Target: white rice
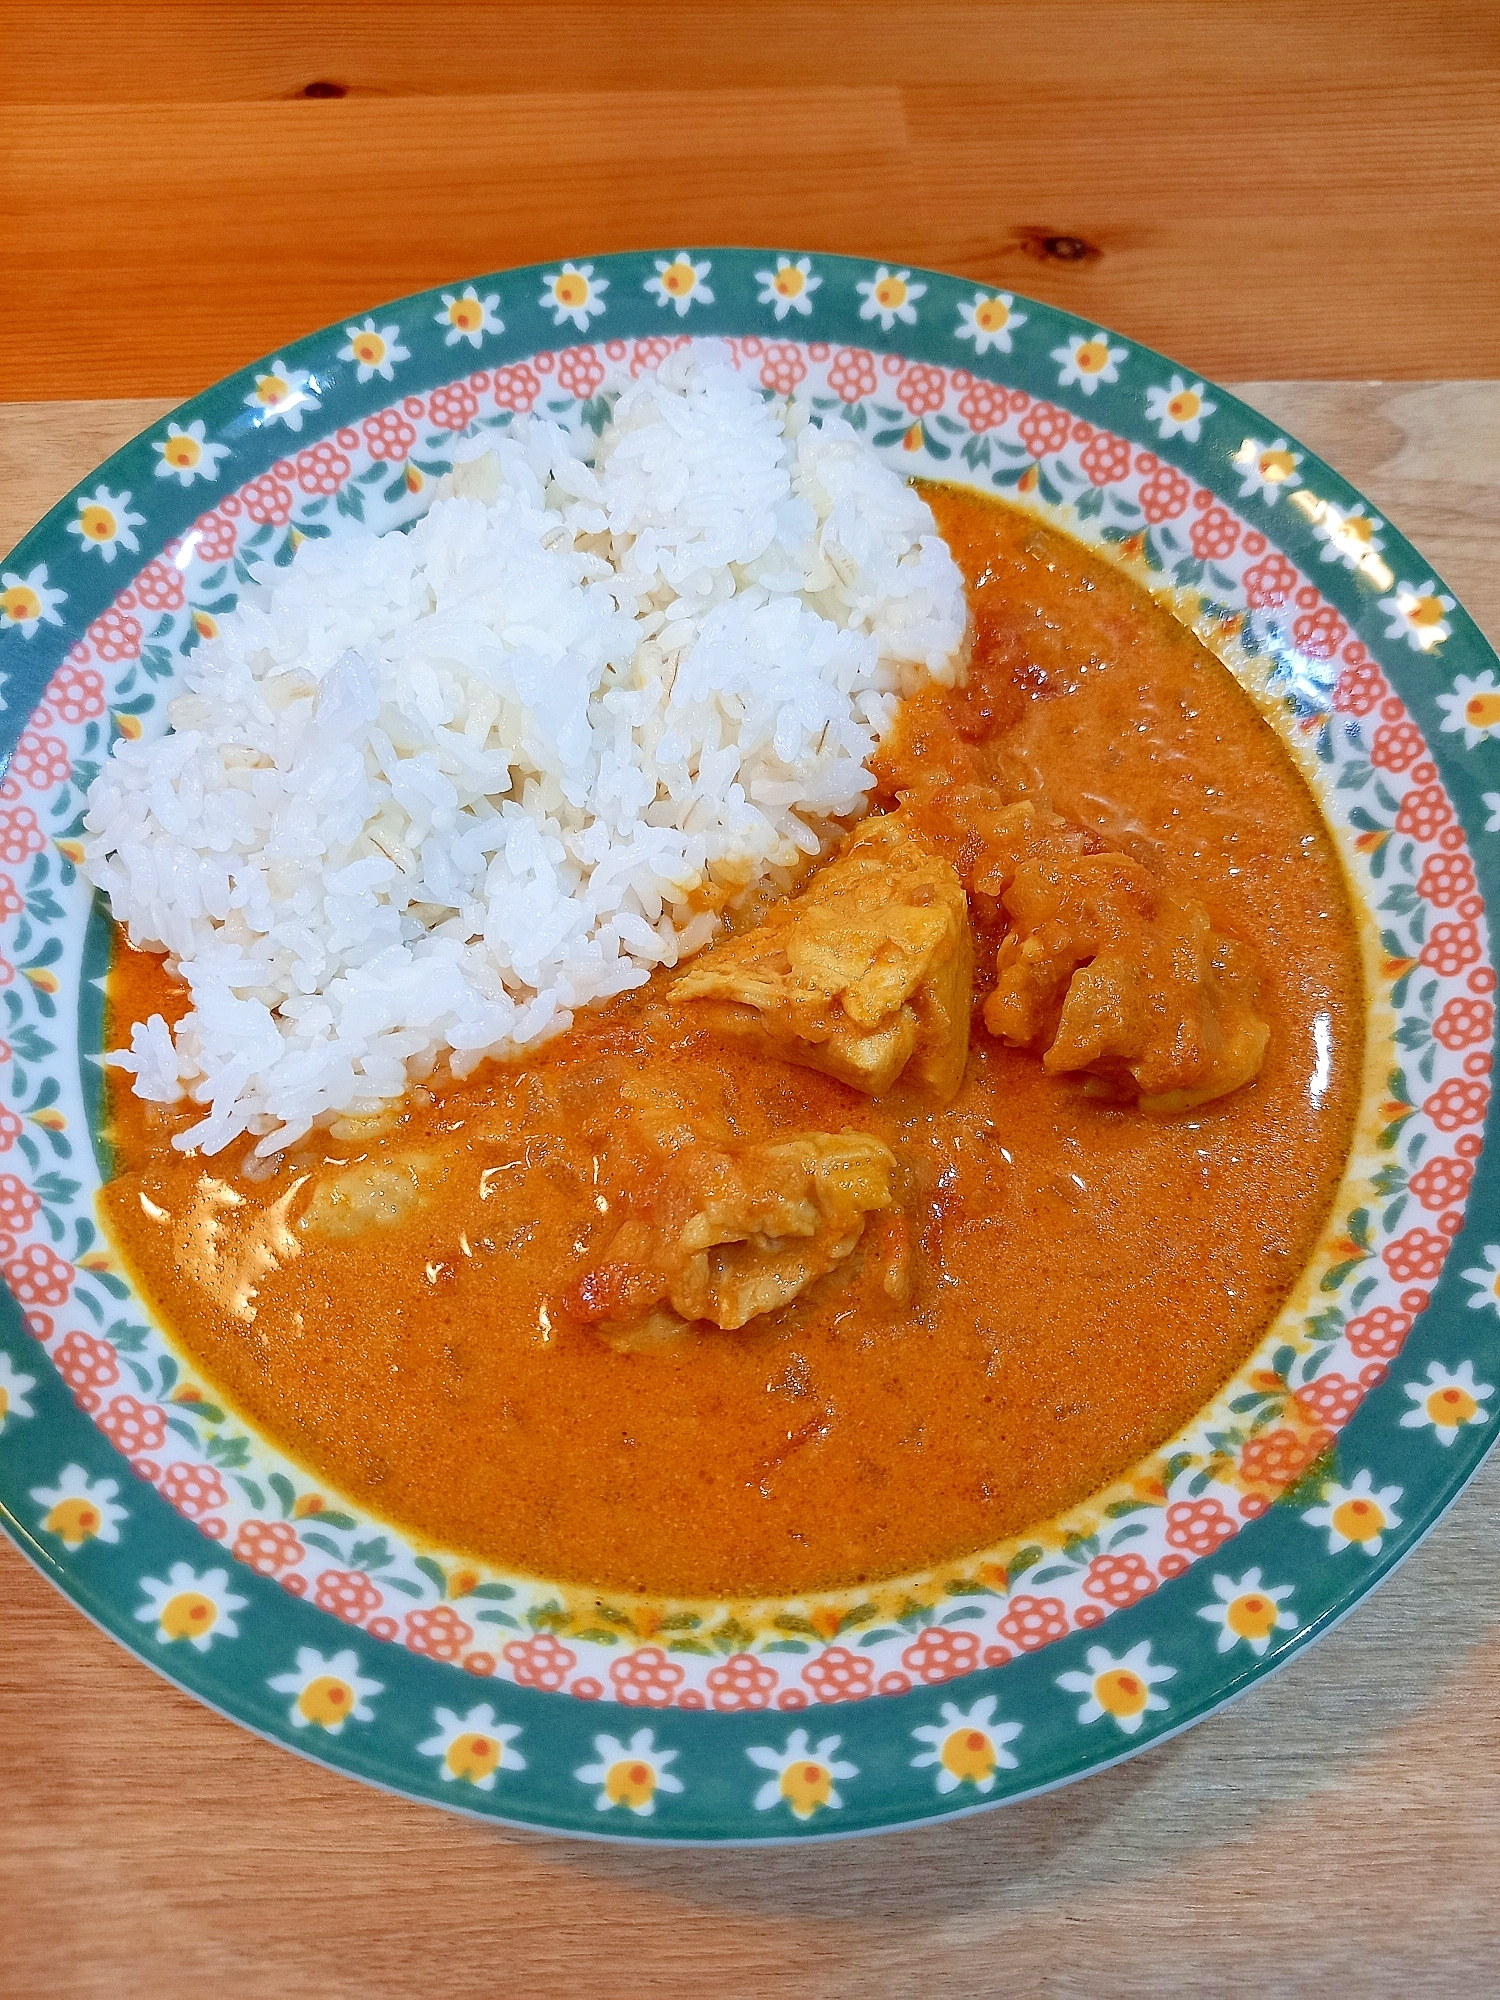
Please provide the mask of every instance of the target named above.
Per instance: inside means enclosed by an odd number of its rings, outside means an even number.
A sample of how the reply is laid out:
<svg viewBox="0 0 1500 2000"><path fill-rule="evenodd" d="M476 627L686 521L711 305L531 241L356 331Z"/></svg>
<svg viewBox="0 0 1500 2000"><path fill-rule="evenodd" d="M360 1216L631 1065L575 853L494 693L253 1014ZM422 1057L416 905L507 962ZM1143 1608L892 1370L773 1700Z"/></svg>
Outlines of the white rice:
<svg viewBox="0 0 1500 2000"><path fill-rule="evenodd" d="M291 1144L322 1118L370 1112L445 1059L458 1074L566 1027L575 1008L632 987L706 943L731 896L820 852L834 820L860 813L872 782L867 763L900 695L926 676L953 684L967 621L961 578L926 505L847 425L762 396L716 347L679 353L622 395L590 466L556 424L531 418L457 467L413 530L378 536L353 524L301 546L285 570L264 564L217 636L189 658L164 737L118 744L89 793L85 868L137 945L169 954L193 996L175 1034L155 1015L115 1057L145 1098L203 1104L208 1114L174 1143L213 1154L248 1132L263 1155Z"/></svg>

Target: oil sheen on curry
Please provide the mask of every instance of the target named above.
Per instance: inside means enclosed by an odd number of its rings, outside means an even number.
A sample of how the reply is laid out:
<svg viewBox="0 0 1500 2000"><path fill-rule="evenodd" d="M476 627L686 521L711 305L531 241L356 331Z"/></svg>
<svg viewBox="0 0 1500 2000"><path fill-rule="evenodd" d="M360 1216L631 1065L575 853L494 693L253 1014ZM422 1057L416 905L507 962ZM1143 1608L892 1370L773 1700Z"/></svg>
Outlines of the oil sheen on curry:
<svg viewBox="0 0 1500 2000"><path fill-rule="evenodd" d="M1358 938L1338 858L1309 791L1277 737L1224 667L1139 586L1068 538L993 500L937 486L927 494L969 584L974 650L965 686L911 697L882 748L872 812L800 887L675 972L588 1014L528 1058L413 1092L380 1120L338 1125L258 1179L171 1150L192 1110L154 1107L111 1085L117 1175L101 1197L112 1234L176 1340L217 1390L330 1486L431 1543L539 1577L661 1596L782 1597L901 1575L981 1549L1078 1502L1172 1435L1240 1366L1295 1283L1323 1225L1349 1149L1363 1056ZM120 947L111 983L112 1029L183 1004L160 962Z"/></svg>

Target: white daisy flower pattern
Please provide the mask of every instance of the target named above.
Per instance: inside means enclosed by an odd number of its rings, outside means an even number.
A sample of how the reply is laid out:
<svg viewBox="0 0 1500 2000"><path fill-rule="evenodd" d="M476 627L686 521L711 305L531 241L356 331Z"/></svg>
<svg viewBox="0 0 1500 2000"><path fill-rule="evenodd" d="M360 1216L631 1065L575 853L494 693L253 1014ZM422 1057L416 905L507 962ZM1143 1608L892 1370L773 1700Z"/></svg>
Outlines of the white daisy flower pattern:
<svg viewBox="0 0 1500 2000"><path fill-rule="evenodd" d="M1259 1567L1247 1571L1238 1581L1222 1574L1212 1578L1216 1601L1200 1608L1198 1616L1219 1626L1217 1650L1221 1655L1243 1642L1257 1657L1264 1655L1276 1630L1296 1628L1297 1618L1282 1607L1293 1591L1292 1585L1264 1586Z"/></svg>
<svg viewBox="0 0 1500 2000"><path fill-rule="evenodd" d="M1160 438L1164 441L1181 436L1193 444L1199 441L1202 421L1217 410L1217 405L1206 398L1204 384L1200 381L1189 385L1181 375L1174 373L1165 387L1153 386L1146 393L1146 417L1157 425Z"/></svg>
<svg viewBox="0 0 1500 2000"><path fill-rule="evenodd" d="M1158 1684L1176 1676L1176 1668L1164 1663L1153 1663L1150 1658L1151 1641L1142 1641L1118 1660L1104 1646L1090 1646L1086 1655L1087 1672L1071 1671L1057 1677L1057 1685L1065 1691L1087 1696L1077 1712L1079 1724L1088 1725L1108 1714L1123 1733L1136 1734L1147 1713L1166 1710L1170 1704L1156 1690Z"/></svg>
<svg viewBox="0 0 1500 2000"><path fill-rule="evenodd" d="M154 441L152 448L159 456L155 474L160 478L176 478L183 487L190 486L195 479L212 477L216 472L220 460L231 455L227 446L206 441L206 424L199 418L185 429L176 423L169 424L165 440Z"/></svg>
<svg viewBox="0 0 1500 2000"><path fill-rule="evenodd" d="M1440 1444L1450 1447L1464 1425L1487 1422L1490 1412L1482 1406L1494 1392L1493 1385L1476 1382L1472 1361L1465 1361L1453 1372L1435 1361L1429 1364L1426 1382L1407 1383L1404 1390L1415 1406L1399 1419L1402 1428L1432 1428Z"/></svg>
<svg viewBox="0 0 1500 2000"><path fill-rule="evenodd" d="M673 305L679 318L684 317L694 303L710 304L714 302L714 293L706 281L711 269L711 260L694 261L687 251L681 250L671 259L654 259L656 276L645 281L643 289L657 300L659 306Z"/></svg>
<svg viewBox="0 0 1500 2000"><path fill-rule="evenodd" d="M338 350L338 358L355 364L357 382L363 386L378 374L385 381L393 381L395 364L410 358L408 349L399 344L400 326L395 324L377 328L372 317L368 316L362 326L346 326L347 345Z"/></svg>
<svg viewBox="0 0 1500 2000"><path fill-rule="evenodd" d="M1390 618L1385 637L1404 638L1411 648L1420 652L1431 652L1452 635L1445 614L1455 609L1455 599L1438 590L1435 580L1430 578L1418 586L1399 581L1393 595L1378 600L1378 608Z"/></svg>
<svg viewBox="0 0 1500 2000"><path fill-rule="evenodd" d="M1485 830L1491 832L1500 831L1500 792L1486 792L1481 796L1488 813ZM1476 1301L1471 1300L1471 1306Z"/></svg>
<svg viewBox="0 0 1500 2000"><path fill-rule="evenodd" d="M814 272L811 259L806 256L793 260L785 256L777 256L775 270L767 269L755 272L755 278L763 288L757 295L759 304L773 306L775 320L784 321L790 311L806 317L812 313L811 293L822 285L822 278Z"/></svg>
<svg viewBox="0 0 1500 2000"><path fill-rule="evenodd" d="M823 1809L841 1809L844 1802L835 1781L856 1778L859 1767L835 1755L843 1738L835 1734L822 1738L810 1748L807 1730L794 1729L781 1752L769 1746L747 1747L746 1756L756 1766L773 1774L756 1792L753 1803L756 1811L766 1811L785 1801L795 1818L806 1821Z"/></svg>
<svg viewBox="0 0 1500 2000"><path fill-rule="evenodd" d="M96 550L106 563L112 563L119 547L135 554L140 548L133 529L144 524L145 516L130 511L131 491L112 494L106 485L100 484L92 495L77 500L77 518L67 524L68 531L78 536L83 547Z"/></svg>
<svg viewBox="0 0 1500 2000"><path fill-rule="evenodd" d="M460 293L442 292L442 309L434 317L434 323L446 329L444 344L451 347L464 340L478 350L486 334L504 332L504 321L498 317L499 293L489 293L481 300L475 286L471 284Z"/></svg>
<svg viewBox="0 0 1500 2000"><path fill-rule="evenodd" d="M997 1696L982 1696L968 1711L949 1701L942 1705L940 1723L920 1726L911 1731L914 1739L931 1746L910 1761L914 1769L937 1765L936 1788L939 1794L949 1794L966 1782L982 1794L994 1788L997 1769L1015 1769L1019 1760L1005 1747L1022 1733L1022 1724L993 1722Z"/></svg>
<svg viewBox="0 0 1500 2000"><path fill-rule="evenodd" d="M1303 454L1292 450L1284 437L1279 437L1267 444L1253 438L1246 438L1231 457L1241 474L1240 498L1259 497L1269 505L1276 505L1282 491L1299 486L1302 478L1296 468L1303 462Z"/></svg>
<svg viewBox="0 0 1500 2000"><path fill-rule="evenodd" d="M330 1735L338 1735L349 1720L368 1722L375 1716L368 1698L384 1692L382 1683L360 1676L356 1652L347 1648L327 1659L313 1647L298 1648L295 1670L269 1679L267 1685L274 1691L294 1696L289 1718L296 1729L317 1726Z"/></svg>
<svg viewBox="0 0 1500 2000"><path fill-rule="evenodd" d="M318 412L321 406L310 371L303 369L289 369L280 358L273 360L268 372L256 375L254 391L243 399L246 406L257 412L257 427L280 421L294 432L301 432L304 415Z"/></svg>
<svg viewBox="0 0 1500 2000"><path fill-rule="evenodd" d="M1092 395L1100 382L1113 383L1119 379L1119 367L1128 358L1129 348L1112 346L1105 332L1097 331L1091 336L1074 335L1066 344L1051 351L1051 358L1061 364L1058 379L1059 387L1077 386L1086 395Z"/></svg>
<svg viewBox="0 0 1500 2000"><path fill-rule="evenodd" d="M610 288L608 279L595 276L592 262L578 266L566 261L559 272L545 275L539 305L553 312L554 325L559 328L569 321L581 332L586 332L590 318L604 315L603 295Z"/></svg>
<svg viewBox="0 0 1500 2000"><path fill-rule="evenodd" d="M860 318L866 320L878 319L883 331L890 331L897 322L913 326L917 321L916 301L926 294L926 284L912 281L908 270L893 271L881 264L870 279L857 282L855 289L864 301L859 310Z"/></svg>
<svg viewBox="0 0 1500 2000"><path fill-rule="evenodd" d="M1328 501L1313 528L1314 538L1324 544L1321 555L1322 562L1340 561L1351 570L1357 570L1383 547L1383 540L1378 531L1385 525L1382 519L1357 508L1347 511Z"/></svg>
<svg viewBox="0 0 1500 2000"><path fill-rule="evenodd" d="M1493 670L1487 669L1476 676L1457 675L1452 691L1437 694L1436 701L1444 716L1441 727L1444 733L1462 731L1465 748L1470 749L1500 732L1500 693Z"/></svg>
<svg viewBox="0 0 1500 2000"><path fill-rule="evenodd" d="M0 1350L0 1433L12 1419L30 1419L34 1413L27 1393L35 1387L37 1378L20 1372L4 1350Z"/></svg>
<svg viewBox="0 0 1500 2000"><path fill-rule="evenodd" d="M1471 1297L1468 1303L1471 1310L1493 1309L1500 1317L1500 1245L1486 1245L1482 1253L1484 1261L1482 1266L1469 1267L1461 1272L1463 1279L1478 1288ZM1500 793L1486 795L1485 804L1494 802L1491 808L1496 824L1488 830L1500 830Z"/></svg>
<svg viewBox="0 0 1500 2000"><path fill-rule="evenodd" d="M59 1539L71 1553L93 1539L108 1544L119 1543L119 1525L129 1517L126 1508L115 1504L119 1489L115 1479L90 1480L83 1467L71 1463L58 1474L56 1486L32 1488L30 1497L42 1511L41 1528Z"/></svg>
<svg viewBox="0 0 1500 2000"><path fill-rule="evenodd" d="M48 567L42 562L24 576L12 571L0 572L0 631L17 628L25 639L32 638L42 623L61 625L58 609L67 599L67 593L47 587Z"/></svg>
<svg viewBox="0 0 1500 2000"><path fill-rule="evenodd" d="M593 1739L597 1761L578 1768L573 1775L579 1782L599 1788L594 1802L600 1813L620 1806L639 1816L649 1816L655 1813L657 1792L681 1793L685 1786L667 1767L678 1757L676 1750L655 1747L653 1730L646 1728L633 1733L628 1746L612 1735L602 1733Z"/></svg>
<svg viewBox="0 0 1500 2000"><path fill-rule="evenodd" d="M229 1572L219 1567L197 1575L189 1564L180 1561L172 1566L167 1580L141 1578L140 1586L148 1601L136 1610L136 1619L155 1624L158 1644L184 1641L200 1653L208 1651L215 1637L236 1638L240 1630L232 1614L244 1608L248 1600L229 1591Z"/></svg>
<svg viewBox="0 0 1500 2000"><path fill-rule="evenodd" d="M1002 291L993 295L977 289L972 301L958 304L959 323L956 329L957 339L974 341L976 356L992 351L1007 353L1012 352L1012 334L1027 321L1028 315L1015 310L1013 295Z"/></svg>
<svg viewBox="0 0 1500 2000"><path fill-rule="evenodd" d="M497 1723L492 1705L484 1704L471 1709L462 1717L444 1706L434 1710L435 1734L417 1746L418 1754L441 1759L439 1775L444 1782L467 1782L482 1791L493 1791L500 1770L518 1771L526 1768L526 1758L511 1745L523 1733L519 1725Z"/></svg>
<svg viewBox="0 0 1500 2000"><path fill-rule="evenodd" d="M1329 1553L1335 1555L1354 1545L1371 1558L1379 1553L1386 1532L1402 1524L1393 1504L1401 1498L1403 1489L1397 1486L1375 1488L1371 1473L1362 1470L1347 1487L1331 1481L1322 1486L1323 1503L1303 1512L1302 1519L1310 1526L1327 1529Z"/></svg>

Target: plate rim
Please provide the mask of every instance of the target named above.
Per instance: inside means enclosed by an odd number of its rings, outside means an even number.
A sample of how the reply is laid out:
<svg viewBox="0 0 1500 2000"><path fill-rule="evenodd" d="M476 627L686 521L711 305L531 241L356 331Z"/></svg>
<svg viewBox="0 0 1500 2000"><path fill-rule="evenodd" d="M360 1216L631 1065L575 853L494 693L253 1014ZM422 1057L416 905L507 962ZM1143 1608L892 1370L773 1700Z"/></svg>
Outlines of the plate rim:
<svg viewBox="0 0 1500 2000"><path fill-rule="evenodd" d="M655 1844L699 1846L785 1844L808 1839L843 1839L861 1837L877 1831L894 1831L942 1819L965 1816L1023 1797L1029 1797L1119 1761L1205 1718L1295 1656L1345 1616L1411 1553L1462 1492L1495 1442L1497 1426L1493 1416L1472 1439L1465 1435L1455 1446L1447 1470L1460 1476L1446 1478L1420 1512L1412 1515L1410 1525L1392 1545L1392 1552L1384 1561L1374 1557L1370 1570L1358 1572L1350 1571L1351 1583L1340 1590L1322 1612L1298 1629L1265 1663L1256 1662L1230 1674L1222 1692L1212 1699L1196 1700L1183 1711L1172 1711L1171 1727L1146 1728L1137 1739L1124 1742L1117 1755L1101 1759L1085 1754L1075 1767L1030 1789L1007 1794L994 1800L977 1800L960 1806L938 1805L935 1810L908 1818L868 1824L826 1824L821 1820L815 1821L804 1831L795 1829L775 1832L709 1833L697 1836L678 1836L634 1821L628 1828L617 1826L612 1815L609 1827L597 1824L592 1828L560 1825L556 1821L529 1817L511 1818L507 1815L473 1807L460 1806L457 1801L439 1798L432 1802L511 1826L530 1828L543 1827L567 1836L618 1840L648 1838ZM273 358L290 359L292 367L299 367L320 355L339 330L346 330L346 322L341 320L298 339L275 351L275 355L261 357L164 413L145 427L95 468L67 494L63 496L21 540L5 560L6 568L23 569L28 562L36 560L43 549L58 547L60 537L65 536L71 508L76 514L85 487L122 468L132 470L139 465L148 473L151 469L148 452L152 432L159 431L193 411L195 419L209 398L217 397L227 406L231 395L236 396L247 387L253 387L256 370L269 364ZM351 1770L352 1762L328 1755L331 1745L323 1744L321 1754L314 1754L302 1743L288 1740L284 1731L263 1730L247 1716L214 1701L199 1687L194 1686L178 1672L170 1670L162 1658L152 1658L146 1649L150 1632L121 1629L125 1615L122 1609L116 1623L96 1614L88 1600L91 1596L81 1568L59 1563L37 1540L4 1498L5 1447L0 1444L0 1521L28 1559L100 1627L167 1678L211 1707L261 1734L317 1762L333 1768ZM708 259L711 268L721 260L739 258L808 257L817 271L837 269L850 278L857 272L867 276L879 269L900 271L908 279L930 290L930 281L967 290L992 293L999 288L979 285L977 281L912 266L878 266L874 259L838 257L823 253L754 248L750 246L723 246L694 251L691 255ZM871 1697L866 1703L839 1705L838 1715L819 1708L803 1709L792 1715L767 1714L764 1721L754 1725L758 1732L780 1732L801 1722L825 1721L839 1734L848 1733L837 1729L839 1723L851 1724L856 1706L866 1711L885 1710L887 1705L904 1704L907 1716L920 1712L925 1715L933 1711L943 1692L939 1687L913 1689L909 1694ZM1302 451L1304 461L1318 472L1322 492L1342 506L1351 501L1367 504L1356 489L1316 454L1277 425L1272 430ZM477 289L492 284L514 287L524 282L533 285L564 260L554 259L546 263L511 268L470 278L460 278L450 282L454 291L467 284ZM668 250L602 253L591 258L582 257L566 261L605 267L612 275L637 274L661 258L672 259L673 253ZM1456 606L1455 635L1460 641L1453 653L1500 665L1484 637L1460 604ZM1029 315L1037 312L1047 322L1088 333L1096 331L1103 333L1096 322L1017 294L1007 295ZM353 319L389 313L397 315L415 308L429 308L446 289L438 285L348 316ZM1442 770L1450 795L1461 802L1452 782L1458 754L1436 740L1434 732L1424 719L1424 734L1428 739L1429 752ZM1270 422L1260 412L1217 385L1206 384L1215 397L1220 399L1218 409L1241 412L1251 425L1262 429ZM1418 567L1414 573L1431 574L1440 587L1443 581L1399 531L1384 524L1389 530L1386 546L1398 555L1415 559ZM23 725L31 711L31 701L9 708L0 729L0 740L6 745L5 754L8 759L18 725ZM1145 357L1164 371L1183 372L1180 365L1124 335L1112 336L1126 342L1129 355ZM992 379L992 374L1012 372L995 363L988 372L981 364L980 358L962 350L953 353L953 338L949 336L947 361L950 366L956 361L964 366L973 359L975 375L982 379ZM93 616L110 603L118 587L126 581L131 573L128 562L121 571L110 570L99 580L108 593L93 609ZM949 1691L960 1686L971 1693L988 1686L994 1676L1006 1674L1008 1668L981 1669L967 1676L963 1682L949 1684ZM732 1718L721 1716L694 1716L674 1710L656 1712L670 1716L673 1730L707 1721L719 1729ZM1195 1571L1177 1580L1163 1583L1154 1598L1156 1610L1172 1594L1181 1595L1196 1574L1200 1585L1206 1572ZM427 1795L420 1791L410 1791L388 1779L382 1779L368 1771L355 1770L353 1774L402 1796L426 1799ZM1057 402L1072 414L1087 416L1094 407L1059 387L1053 392ZM1134 1628L1135 1613L1147 1607L1134 1606L1116 1613L1109 1622L1110 1635L1117 1635ZM1088 1635L1076 1633L1045 1650L1049 1665L1061 1664L1062 1650ZM267 436L272 447L267 456L267 464L283 455L281 449L287 442L273 426L267 426ZM681 320L669 322L659 330L711 333L718 330L714 326L686 325ZM1229 1559L1240 1561L1247 1546L1242 1538L1248 1535L1254 1540L1259 1521L1250 1521L1240 1531L1237 1543L1242 1556ZM19 1316L7 1292L4 1302L4 1320L8 1329ZM788 325L783 328L785 338L808 337L810 330L806 325ZM585 1706L564 1695L542 1695L538 1697L548 1702L567 1702L575 1712ZM1481 1158L1470 1214L1477 1214L1484 1162ZM1288 540L1280 531L1287 523L1279 519L1273 524L1277 531L1271 546L1284 549ZM1477 827L1473 824L1472 809L1464 810L1461 803L1461 816L1472 837L1477 839ZM90 615L86 610L81 616L69 616L68 628L81 630ZM913 345L904 331L891 351L910 352ZM618 1709L601 1709L595 1711L599 1719L623 1720ZM1336 602L1337 594L1327 588L1327 584L1339 584L1340 575L1320 580L1325 586L1325 594ZM326 435L333 428L330 422L316 425L311 435ZM201 1557L203 1540L185 1522L178 1525L193 1534ZM204 503L204 496L189 494L193 512ZM518 350L523 357L541 351L523 343ZM898 1731L905 1748L911 1747L909 1730ZM439 382L457 379L451 371L447 374L440 373L433 379ZM298 1607L326 1620L329 1615L307 1606ZM867 337L873 345L877 338L873 324ZM247 1580L236 1575L236 1585L247 1588ZM1172 454L1163 454L1163 463L1175 463ZM337 1628L347 1638L352 1636L346 1626ZM507 1696L530 1691L506 1689ZM126 1469L126 1461L121 1457L119 1464L122 1470ZM0 660L9 665L8 656L0 655ZM1443 1282L1453 1289L1452 1277ZM458 366L458 352L450 349ZM597 337L602 341L604 334L602 327ZM387 1649L381 1648L381 1664ZM237 468L237 477L243 474L243 468ZM1390 648L1382 648L1382 655L1389 652ZM1454 1299L1449 1310L1458 1304Z"/></svg>

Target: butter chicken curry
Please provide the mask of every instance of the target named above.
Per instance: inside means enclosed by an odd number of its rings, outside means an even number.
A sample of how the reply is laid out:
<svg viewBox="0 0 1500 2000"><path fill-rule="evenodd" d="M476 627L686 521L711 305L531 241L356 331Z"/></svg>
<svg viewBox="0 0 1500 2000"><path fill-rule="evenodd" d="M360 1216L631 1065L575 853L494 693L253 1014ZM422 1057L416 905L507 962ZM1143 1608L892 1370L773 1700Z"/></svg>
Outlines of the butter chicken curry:
<svg viewBox="0 0 1500 2000"><path fill-rule="evenodd" d="M1358 936L1336 853L1310 793L1272 729L1213 654L1121 572L1027 515L957 488L926 492L965 575L975 624L966 685L909 698L880 753L873 811L801 888L679 970L588 1014L528 1058L415 1090L380 1119L341 1122L256 1176L171 1149L195 1108L153 1106L110 1084L117 1174L102 1195L110 1230L179 1345L248 1418L335 1488L431 1542L541 1577L663 1596L786 1596L898 1575L987 1546L1082 1499L1175 1432L1245 1360L1312 1252L1347 1156L1363 1059ZM185 1004L162 964L118 945L110 1030Z"/></svg>

